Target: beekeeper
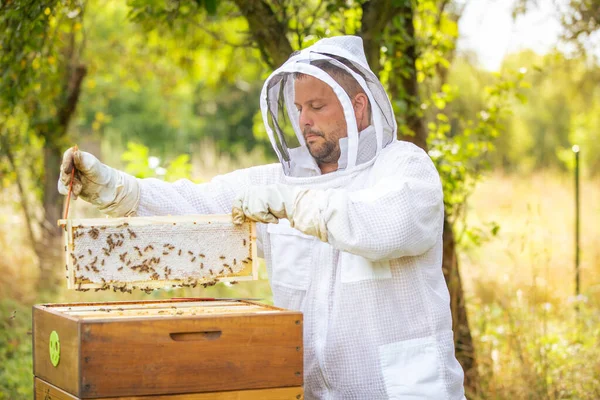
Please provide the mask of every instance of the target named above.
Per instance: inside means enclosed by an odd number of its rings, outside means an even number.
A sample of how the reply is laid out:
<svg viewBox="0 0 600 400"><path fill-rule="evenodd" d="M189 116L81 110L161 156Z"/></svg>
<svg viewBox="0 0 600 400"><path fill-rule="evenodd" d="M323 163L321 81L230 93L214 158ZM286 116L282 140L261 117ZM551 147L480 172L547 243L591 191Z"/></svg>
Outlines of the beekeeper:
<svg viewBox="0 0 600 400"><path fill-rule="evenodd" d="M138 179L104 165L89 153L68 149L64 156L58 190L65 195L73 162L76 168L74 192L111 216L233 213L234 222L246 217L256 221L259 250L265 259L276 306L304 312L304 386L306 399L464 399L463 372L455 357L448 291L441 268L442 256L443 194L438 174L428 155L418 147L396 139L397 127L391 104L379 80L368 67L360 37L342 36L324 39L293 55L265 81L260 100L265 127L280 163L249 168L218 176L207 183L196 184L184 179L171 184L157 179Z"/></svg>

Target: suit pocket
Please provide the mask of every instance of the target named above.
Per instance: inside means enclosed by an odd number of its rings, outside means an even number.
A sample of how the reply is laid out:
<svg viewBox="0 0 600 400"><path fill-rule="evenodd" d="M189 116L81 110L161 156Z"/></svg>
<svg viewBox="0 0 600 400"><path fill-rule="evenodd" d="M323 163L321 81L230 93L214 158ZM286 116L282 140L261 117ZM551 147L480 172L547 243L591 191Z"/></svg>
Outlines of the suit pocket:
<svg viewBox="0 0 600 400"><path fill-rule="evenodd" d="M390 262L388 260L382 261L372 261L360 256L346 252L340 251L341 267L341 283L348 283L357 282L365 280L384 279L391 278Z"/></svg>
<svg viewBox="0 0 600 400"><path fill-rule="evenodd" d="M435 400L446 399L447 397L441 372L436 343L434 336L408 340L379 346L379 354L385 385L390 399L415 400L431 399Z"/></svg>
<svg viewBox="0 0 600 400"><path fill-rule="evenodd" d="M272 264L272 283L294 289L307 290L310 279L310 270L312 254L312 247L316 238L306 235L295 229L290 227L287 220L282 219L278 224L270 224L266 227L270 237Z"/></svg>

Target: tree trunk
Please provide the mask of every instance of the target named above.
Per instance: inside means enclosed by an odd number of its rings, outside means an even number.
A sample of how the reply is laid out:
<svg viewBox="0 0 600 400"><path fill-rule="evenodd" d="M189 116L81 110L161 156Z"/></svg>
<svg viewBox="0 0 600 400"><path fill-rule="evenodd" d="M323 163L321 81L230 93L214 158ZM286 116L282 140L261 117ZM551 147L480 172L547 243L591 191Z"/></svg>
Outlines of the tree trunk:
<svg viewBox="0 0 600 400"><path fill-rule="evenodd" d="M403 3L389 28L389 37L403 37L403 42L394 41L396 48L392 48L392 77L397 77L396 81L390 78L389 89L392 101L405 101L406 115L399 116L405 118L405 123L409 130L409 134L399 133L399 138L414 143L427 152L427 138L428 134L424 119L420 113L419 90L416 73L416 64L417 54L415 33L413 21L414 12L411 0L403 1ZM445 217L443 236L443 258L442 265L444 276L449 287L455 344L456 355L465 373L465 388L468 395L474 395L478 386L479 378L476 365L475 352L468 322L462 285L458 268L458 261L456 255L456 245L452 226Z"/></svg>
<svg viewBox="0 0 600 400"><path fill-rule="evenodd" d="M35 246L36 255L38 256L40 268L40 275L38 283L38 288L44 290L55 288L59 280L60 276L57 272L57 267L63 263L58 262L63 254L62 249L62 238L61 231L57 225L58 219L62 218L62 211L63 197L57 192L57 185L59 173L59 168L62 155L59 149L53 146L44 148L44 162L43 197L44 219L42 229L42 236Z"/></svg>
<svg viewBox="0 0 600 400"><path fill-rule="evenodd" d="M392 39L387 43L390 47L388 51L392 61L392 73L390 74L389 89L392 101L397 103L395 110L398 114L398 109L405 110L399 117L404 119L408 132L399 132L399 139L411 142L427 151L427 137L428 133L426 129L424 119L421 114L420 109L419 90L416 73L416 67L417 53L415 31L413 21L414 12L411 0L405 0L397 10L393 22L389 26L388 36ZM393 38L401 37L402 41Z"/></svg>
<svg viewBox="0 0 600 400"><path fill-rule="evenodd" d="M477 367L476 357L469 325L457 256L455 238L452 226L445 217L444 221L443 240L443 257L442 266L447 285L449 289L451 302L452 322L452 326L454 333L456 356L465 373L465 388L468 399L472 397L477 393L479 378Z"/></svg>
<svg viewBox="0 0 600 400"><path fill-rule="evenodd" d="M62 211L64 199L58 192L57 187L62 156L62 151L68 147L67 134L69 124L75 112L81 91L81 85L87 71L84 65L70 66L69 72L63 85L60 105L56 120L37 127L38 135L44 137L46 142L44 148L44 167L42 204L44 209L44 219L42 229L42 236L39 242L34 246L40 265L40 278L38 284L39 289L51 289L55 287L61 275L56 273L58 266L62 265L60 259L63 253L62 238L61 231L57 225L57 221L62 218Z"/></svg>

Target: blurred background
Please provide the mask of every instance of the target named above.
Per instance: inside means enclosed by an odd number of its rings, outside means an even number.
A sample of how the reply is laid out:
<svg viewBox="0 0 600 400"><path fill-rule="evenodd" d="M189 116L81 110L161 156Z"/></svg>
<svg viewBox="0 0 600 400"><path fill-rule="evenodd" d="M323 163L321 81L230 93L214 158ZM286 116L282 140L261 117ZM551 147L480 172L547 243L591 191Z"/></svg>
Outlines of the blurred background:
<svg viewBox="0 0 600 400"><path fill-rule="evenodd" d="M32 399L31 305L39 303L152 299L186 296L259 297L271 303L271 294L264 267L259 281L203 288L128 294L68 291L62 274L64 254L56 221L61 218L65 199L56 190L61 154L74 143L114 167L143 178L210 180L213 176L240 168L276 161L259 115L259 96L263 80L295 50L308 46L322 37L343 34L362 35L369 63L390 94L399 125L399 138L411 141L427 150L441 173L445 193L444 270L451 293L457 355L465 371L469 399L598 399L600 393L600 0L127 0L43 0L37 1L3 0L0 11L0 399ZM576 252L575 145L579 148L580 241ZM70 217L99 217L99 213L79 200L71 202ZM576 264L580 283L576 288Z"/></svg>

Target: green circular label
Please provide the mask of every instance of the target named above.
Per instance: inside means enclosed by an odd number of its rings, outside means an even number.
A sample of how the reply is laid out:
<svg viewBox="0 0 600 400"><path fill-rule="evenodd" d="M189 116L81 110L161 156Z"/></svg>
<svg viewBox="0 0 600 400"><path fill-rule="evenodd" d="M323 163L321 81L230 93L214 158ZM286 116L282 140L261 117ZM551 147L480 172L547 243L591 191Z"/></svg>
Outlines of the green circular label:
<svg viewBox="0 0 600 400"><path fill-rule="evenodd" d="M50 358L52 365L56 367L58 365L60 358L60 345L58 333L56 331L52 331L50 335L49 344L49 348Z"/></svg>

